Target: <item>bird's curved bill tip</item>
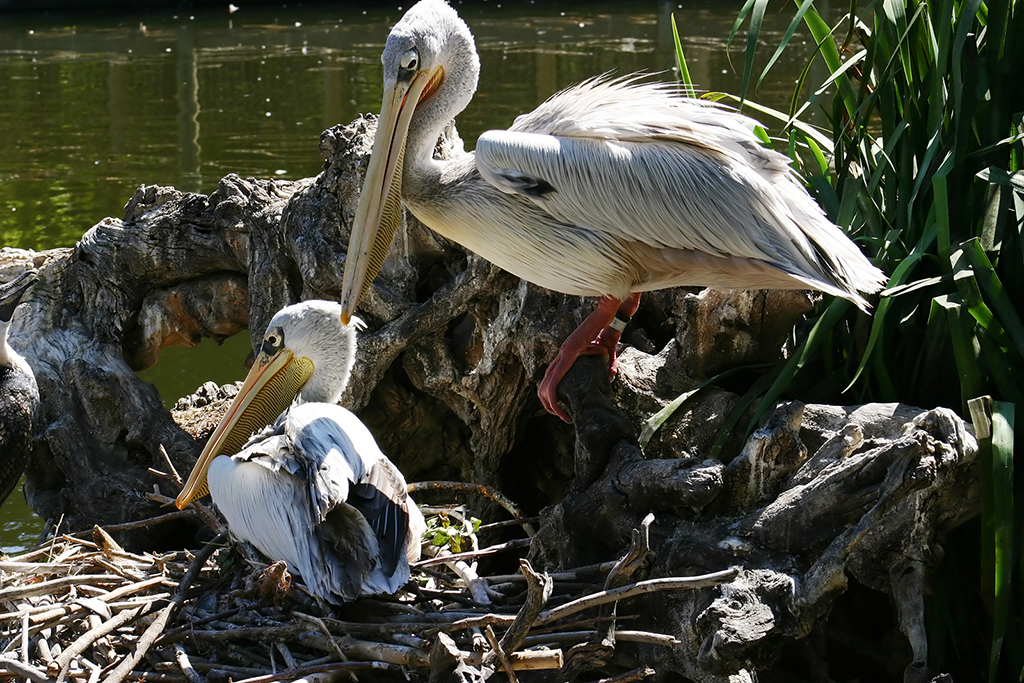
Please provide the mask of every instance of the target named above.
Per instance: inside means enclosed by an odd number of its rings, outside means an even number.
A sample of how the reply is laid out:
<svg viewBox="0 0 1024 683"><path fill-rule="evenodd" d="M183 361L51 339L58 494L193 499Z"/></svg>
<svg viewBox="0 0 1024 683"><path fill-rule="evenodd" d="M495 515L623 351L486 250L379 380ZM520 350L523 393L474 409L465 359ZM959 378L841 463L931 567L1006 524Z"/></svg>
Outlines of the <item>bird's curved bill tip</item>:
<svg viewBox="0 0 1024 683"><path fill-rule="evenodd" d="M290 404L313 373L313 363L307 358L293 355L290 351L282 350L272 355L261 353L252 367L227 412L212 433L175 502L177 508L182 509L192 501L209 493L206 473L217 455L232 455L239 452L251 436L273 422Z"/></svg>

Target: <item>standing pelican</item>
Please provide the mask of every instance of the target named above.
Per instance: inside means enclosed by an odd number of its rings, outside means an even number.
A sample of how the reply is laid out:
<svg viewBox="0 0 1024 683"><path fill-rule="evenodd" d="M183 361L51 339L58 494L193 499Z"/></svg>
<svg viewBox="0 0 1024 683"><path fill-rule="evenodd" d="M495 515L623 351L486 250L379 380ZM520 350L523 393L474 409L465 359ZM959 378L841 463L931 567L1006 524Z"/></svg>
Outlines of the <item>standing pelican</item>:
<svg viewBox="0 0 1024 683"><path fill-rule="evenodd" d="M4 502L16 486L27 462L29 444L40 399L34 375L26 361L7 344L7 334L16 309L23 295L38 277L30 270L7 284L0 287L0 505Z"/></svg>
<svg viewBox="0 0 1024 683"><path fill-rule="evenodd" d="M209 491L234 535L255 545L266 557L284 562L303 578L312 595L337 605L363 594L393 593L404 585L410 577L409 561L419 557L419 531L425 527L421 513L407 494L405 480L396 467L381 453L368 429L351 412L337 405L354 364L356 322L342 325L340 305L334 302L310 301L285 307L270 321L259 355L228 411L211 436L175 503L180 508ZM280 412L273 425L264 428Z"/></svg>
<svg viewBox="0 0 1024 683"><path fill-rule="evenodd" d="M343 320L347 320L379 271L400 217L401 200L423 224L525 280L565 294L603 297L597 308L564 343L537 390L546 409L568 421L554 394L558 383L580 353L607 353L614 369L614 349L625 323L637 310L640 292L682 285L733 288L817 289L852 301L865 311L869 306L859 292L875 293L885 279L807 194L784 155L763 147L753 131L756 122L725 108L682 96L669 84L638 83L637 76L614 80L594 78L553 96L534 111L519 117L508 130L487 132L479 137L475 153L460 153L445 161L433 159L433 147L446 124L469 104L478 83L479 61L470 29L443 0L421 0L392 28L383 53L384 95L374 143L351 234L342 291Z"/></svg>

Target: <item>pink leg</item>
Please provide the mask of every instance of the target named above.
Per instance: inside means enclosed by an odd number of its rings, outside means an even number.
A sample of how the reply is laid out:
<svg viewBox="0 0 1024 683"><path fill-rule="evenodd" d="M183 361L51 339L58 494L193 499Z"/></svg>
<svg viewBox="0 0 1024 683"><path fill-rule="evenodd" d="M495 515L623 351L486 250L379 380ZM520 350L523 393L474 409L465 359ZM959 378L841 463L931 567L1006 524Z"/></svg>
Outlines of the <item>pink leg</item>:
<svg viewBox="0 0 1024 683"><path fill-rule="evenodd" d="M618 312L621 319L628 320L638 309L640 294L635 292L625 299L620 300L608 296L602 297L598 306L572 334L563 343L556 357L546 370L545 375L538 388L538 395L543 405L548 412L558 416L566 422L571 422L558 403L556 392L558 384L580 355L605 354L609 360L609 370L613 375L617 370L616 356L615 352L622 330L610 326L616 318Z"/></svg>
<svg viewBox="0 0 1024 683"><path fill-rule="evenodd" d="M592 346L602 347L607 350L609 358L609 370L612 375L617 374L617 360L616 355L617 345L621 337L625 322L631 319L639 308L640 293L633 293L621 302L614 317L618 318L622 323L619 327L607 326L601 331L593 342Z"/></svg>

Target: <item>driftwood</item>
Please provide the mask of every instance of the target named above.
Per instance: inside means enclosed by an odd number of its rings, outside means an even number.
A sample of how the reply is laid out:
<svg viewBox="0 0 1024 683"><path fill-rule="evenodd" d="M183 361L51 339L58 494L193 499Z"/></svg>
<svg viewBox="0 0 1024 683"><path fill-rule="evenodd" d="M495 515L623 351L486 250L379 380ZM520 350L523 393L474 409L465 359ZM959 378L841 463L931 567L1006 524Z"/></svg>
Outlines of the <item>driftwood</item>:
<svg viewBox="0 0 1024 683"><path fill-rule="evenodd" d="M641 662L657 661L698 681L750 680L749 671L770 667L786 643L810 634L852 577L862 584L890 595L896 603L899 626L911 645L904 681L928 681L924 599L928 574L942 557L941 535L977 513L980 491L976 460L977 443L961 419L947 409L923 410L899 404L876 404L847 408L790 403L782 405L729 464L693 458L644 459L626 420L590 419L590 415L617 413L608 393L600 390L604 370L597 361L578 362L558 390L574 420L589 422L586 452L606 464L597 479L544 511L540 532L531 546L532 559L542 566L576 565L606 556L611 548L621 548L644 515L653 510L664 521L650 530L657 553L651 575L697 574L709 567L740 565L745 570L718 595L703 593L658 600L640 613L650 616L641 624L672 634L683 642L666 662L652 651L638 656Z"/></svg>
<svg viewBox="0 0 1024 683"><path fill-rule="evenodd" d="M342 402L358 412L409 480L459 480L494 486L529 513L544 509L530 553L534 566L554 570L614 560L651 511L650 556L631 569L656 579L744 568L729 585L647 603L637 598L642 621L680 641L678 646L616 645L615 628L601 628L572 673L586 677L591 669L637 678L649 666L700 681L749 680L754 670L771 666L784 647L816 630L849 579L892 596L908 643L907 678L927 680L922 599L928 572L940 559L942 534L977 512L979 502L974 439L953 413L887 405L847 409L786 403L745 445L739 432L726 441L724 462L703 459L737 398L726 390L710 388L690 400L641 453L635 438L639 421L708 376L729 368L781 358L792 327L814 302L808 293L674 290L648 294L625 337L619 376L609 389L607 373L596 358L577 363L559 390L575 422L569 426L541 411L535 384L560 343L595 303L553 293L519 281L407 218L360 313L366 321L353 380ZM371 142L372 121L362 119L323 134L324 171L316 178L292 183L227 176L210 197L154 186L140 188L125 207L125 219L104 219L74 249L40 253L5 249L0 256L0 280L33 266L41 277L11 335L11 343L33 364L43 399L39 430L27 475L29 502L43 517L70 530L121 524L161 513L149 492L167 486L152 470L167 470L161 444L178 470L187 471L227 394L209 388L181 405L180 426L162 406L156 391L133 373L156 362L162 347L229 336L249 326L261 331L276 309L298 299L338 297L351 218ZM178 548L200 527L193 516L113 533L128 549ZM488 664L501 672L509 666L500 642ZM437 153L461 143L452 129Z"/></svg>

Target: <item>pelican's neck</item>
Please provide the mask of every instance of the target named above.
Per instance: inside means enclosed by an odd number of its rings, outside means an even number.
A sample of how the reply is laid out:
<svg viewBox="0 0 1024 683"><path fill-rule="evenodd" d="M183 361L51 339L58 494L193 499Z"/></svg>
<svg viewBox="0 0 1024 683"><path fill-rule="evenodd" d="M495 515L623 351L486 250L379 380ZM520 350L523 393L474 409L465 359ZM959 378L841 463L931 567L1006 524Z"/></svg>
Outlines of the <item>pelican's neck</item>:
<svg viewBox="0 0 1024 683"><path fill-rule="evenodd" d="M476 90L481 69L473 38L468 28L452 10L451 16L445 15L441 32L445 37L439 53L438 63L444 67L444 80L433 95L418 104L412 119L406 145L405 162L406 174L412 171L430 174L439 173L433 154L439 138L449 123L468 106Z"/></svg>
<svg viewBox="0 0 1024 683"><path fill-rule="evenodd" d="M13 351L9 346L7 342L8 330L10 326L10 321L0 321L0 368L9 368L13 366L12 357Z"/></svg>
<svg viewBox="0 0 1024 683"><path fill-rule="evenodd" d="M355 360L356 338L356 324L345 326L340 321L340 314L336 302L307 302L306 307L314 310L304 321L304 327L293 351L296 355L308 358L313 364L313 373L295 398L295 403L308 403L312 402L337 403L347 385Z"/></svg>
<svg viewBox="0 0 1024 683"><path fill-rule="evenodd" d="M351 364L344 366L332 361L322 362L314 364L314 373L295 397L294 404L311 403L315 402L337 404L349 380Z"/></svg>

